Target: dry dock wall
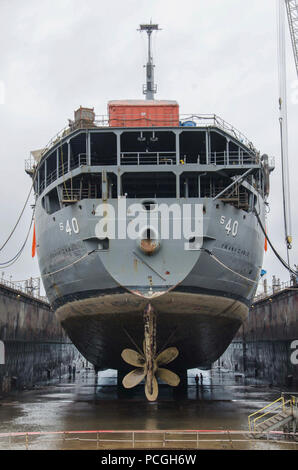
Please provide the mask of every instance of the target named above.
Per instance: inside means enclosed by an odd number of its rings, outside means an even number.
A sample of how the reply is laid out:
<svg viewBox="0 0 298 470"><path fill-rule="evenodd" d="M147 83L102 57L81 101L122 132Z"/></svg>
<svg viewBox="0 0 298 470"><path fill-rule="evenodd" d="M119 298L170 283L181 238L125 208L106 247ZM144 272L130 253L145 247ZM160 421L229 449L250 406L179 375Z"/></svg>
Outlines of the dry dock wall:
<svg viewBox="0 0 298 470"><path fill-rule="evenodd" d="M0 285L0 340L4 346L5 364L1 364L0 356L0 393L8 392L14 389L20 389L29 388L36 384L53 378L57 378L68 372L68 366L81 357L66 335L55 317L54 313L46 302L3 285Z"/></svg>
<svg viewBox="0 0 298 470"><path fill-rule="evenodd" d="M244 373L246 377L255 377L273 385L298 386L298 365L295 360L298 356L295 351L298 347L298 342L293 348L293 342L298 341L298 288L293 287L285 289L254 303L250 310L248 318L238 332L234 340L219 361L221 366Z"/></svg>

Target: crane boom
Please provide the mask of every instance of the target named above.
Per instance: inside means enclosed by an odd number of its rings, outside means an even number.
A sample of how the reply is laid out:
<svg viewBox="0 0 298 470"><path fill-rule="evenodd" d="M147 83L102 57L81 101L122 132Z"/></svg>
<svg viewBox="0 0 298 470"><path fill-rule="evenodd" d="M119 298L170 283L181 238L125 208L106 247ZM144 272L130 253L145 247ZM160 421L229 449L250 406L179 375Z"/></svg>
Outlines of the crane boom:
<svg viewBox="0 0 298 470"><path fill-rule="evenodd" d="M279 117L280 129L281 151L282 184L284 221L285 238L287 249L287 255L288 263L290 266L289 251L292 246L291 210L290 187L288 152L288 124L287 101L287 85L286 62L286 50L285 27L285 4L288 3L284 0L277 0L278 24L278 34L279 38L278 43L278 51L279 87Z"/></svg>
<svg viewBox="0 0 298 470"><path fill-rule="evenodd" d="M294 56L296 68L297 75L298 77L298 0L285 0L286 6L289 25L291 37Z"/></svg>

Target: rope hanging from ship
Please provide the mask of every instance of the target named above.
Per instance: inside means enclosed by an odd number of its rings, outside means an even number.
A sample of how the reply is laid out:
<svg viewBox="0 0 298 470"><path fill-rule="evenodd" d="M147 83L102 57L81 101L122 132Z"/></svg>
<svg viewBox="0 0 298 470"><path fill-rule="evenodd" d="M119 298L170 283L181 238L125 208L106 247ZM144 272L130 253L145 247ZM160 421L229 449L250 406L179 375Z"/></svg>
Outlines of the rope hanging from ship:
<svg viewBox="0 0 298 470"><path fill-rule="evenodd" d="M19 216L14 226L6 240L0 248L1 252L5 247L13 235L22 218L23 215L26 208L34 186L37 176L40 165L40 161L36 167L33 174L32 183L24 204ZM9 260L0 264L1 267L5 269L13 265L19 259L22 254L27 242L34 220L35 210L35 206L34 206L31 220L28 232L22 245L19 251Z"/></svg>
<svg viewBox="0 0 298 470"><path fill-rule="evenodd" d="M297 272L293 269L290 266L279 254L272 244L271 240L269 238L258 214L256 210L255 209L255 214L260 225L262 231L271 248L273 252L277 258L286 269L291 273L296 276L297 274Z"/></svg>

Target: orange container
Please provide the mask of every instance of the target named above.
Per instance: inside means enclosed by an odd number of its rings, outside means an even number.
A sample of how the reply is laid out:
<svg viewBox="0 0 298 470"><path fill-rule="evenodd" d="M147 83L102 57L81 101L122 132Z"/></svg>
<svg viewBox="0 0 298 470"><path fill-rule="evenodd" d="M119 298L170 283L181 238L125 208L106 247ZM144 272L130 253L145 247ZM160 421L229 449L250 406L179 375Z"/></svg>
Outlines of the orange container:
<svg viewBox="0 0 298 470"><path fill-rule="evenodd" d="M176 101L154 100L117 100L108 102L109 126L114 127L168 127L179 126L179 106Z"/></svg>

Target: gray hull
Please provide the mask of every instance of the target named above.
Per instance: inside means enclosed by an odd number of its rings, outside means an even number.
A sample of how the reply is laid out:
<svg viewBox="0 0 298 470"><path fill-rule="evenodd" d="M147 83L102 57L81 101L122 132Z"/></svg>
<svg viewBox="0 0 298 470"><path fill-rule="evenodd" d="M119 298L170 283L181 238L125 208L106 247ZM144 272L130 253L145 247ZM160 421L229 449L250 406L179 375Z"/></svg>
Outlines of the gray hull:
<svg viewBox="0 0 298 470"><path fill-rule="evenodd" d="M256 289L263 259L264 237L253 212L247 212L220 201L189 199L159 200L170 204L199 203L204 204L203 242L202 249L186 251L184 247L185 240L162 240L158 253L145 259L137 250L135 240L110 240L109 250L99 249L100 241L96 235L96 227L99 219L96 214L96 208L102 204L102 200L83 200L78 204L65 207L52 215L47 214L38 198L36 210L37 245L40 268L45 288L56 315L79 350L98 369L114 368L119 370L127 368L121 358L121 351L125 348L142 348L143 334L143 309L150 300L157 313L157 346L160 351L165 345L179 348L179 356L172 365L179 371L194 367L209 367L227 348L248 313L248 308ZM236 236L225 229L222 219L237 222ZM65 230L66 223L75 219L76 223L69 232ZM261 219L264 220L264 204L261 208ZM110 201L117 209L118 200ZM211 251L216 258L210 256Z"/></svg>

